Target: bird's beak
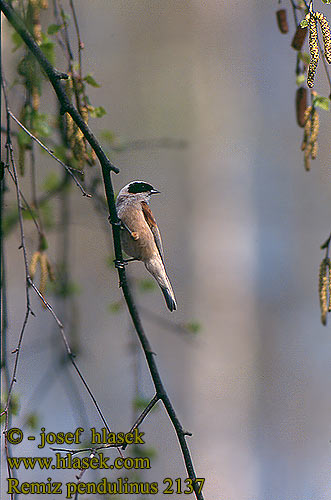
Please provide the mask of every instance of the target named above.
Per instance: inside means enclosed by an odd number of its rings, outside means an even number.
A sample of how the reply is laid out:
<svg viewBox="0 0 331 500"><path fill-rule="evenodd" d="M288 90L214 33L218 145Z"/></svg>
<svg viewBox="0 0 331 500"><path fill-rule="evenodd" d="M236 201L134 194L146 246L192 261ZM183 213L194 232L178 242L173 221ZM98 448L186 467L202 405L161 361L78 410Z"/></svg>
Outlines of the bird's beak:
<svg viewBox="0 0 331 500"><path fill-rule="evenodd" d="M155 189L152 189L151 192L151 194L160 194L161 192Z"/></svg>

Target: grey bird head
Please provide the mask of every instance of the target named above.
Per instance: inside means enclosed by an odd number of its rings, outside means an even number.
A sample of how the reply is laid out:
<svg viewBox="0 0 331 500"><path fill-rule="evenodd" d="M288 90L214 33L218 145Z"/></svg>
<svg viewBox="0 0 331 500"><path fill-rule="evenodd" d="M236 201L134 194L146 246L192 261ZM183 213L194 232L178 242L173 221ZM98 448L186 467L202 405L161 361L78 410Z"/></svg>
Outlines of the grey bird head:
<svg viewBox="0 0 331 500"><path fill-rule="evenodd" d="M140 181L136 180L138 181L133 181L128 184L121 189L117 197L123 196L128 197L133 197L141 201L148 201L151 195L161 193L150 184L144 181Z"/></svg>

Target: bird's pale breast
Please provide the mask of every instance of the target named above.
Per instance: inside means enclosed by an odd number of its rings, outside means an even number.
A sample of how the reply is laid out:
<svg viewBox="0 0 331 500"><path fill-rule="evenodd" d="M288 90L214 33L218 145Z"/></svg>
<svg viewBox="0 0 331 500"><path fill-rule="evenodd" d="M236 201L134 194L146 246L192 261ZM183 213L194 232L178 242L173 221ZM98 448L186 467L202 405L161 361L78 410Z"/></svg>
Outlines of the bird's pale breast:
<svg viewBox="0 0 331 500"><path fill-rule="evenodd" d="M150 258L158 252L155 244L154 237L146 221L140 205L130 204L120 204L118 208L118 215L124 225L132 232L137 233L138 239L134 239L127 230L124 229L121 233L121 240L124 251L129 255L137 259L144 261Z"/></svg>

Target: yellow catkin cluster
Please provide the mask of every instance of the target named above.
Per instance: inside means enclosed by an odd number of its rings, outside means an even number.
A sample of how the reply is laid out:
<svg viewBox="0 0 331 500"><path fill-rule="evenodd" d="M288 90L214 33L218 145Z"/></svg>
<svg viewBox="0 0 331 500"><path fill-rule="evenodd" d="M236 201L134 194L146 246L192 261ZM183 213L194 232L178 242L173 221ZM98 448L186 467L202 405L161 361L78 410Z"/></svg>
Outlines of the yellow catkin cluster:
<svg viewBox="0 0 331 500"><path fill-rule="evenodd" d="M83 168L85 162L87 158L87 155L85 138L82 132L76 124L72 119L70 115L67 112L66 117L66 129L67 139L69 143L73 156L77 160L79 168ZM86 107L82 107L80 111L83 119L86 124L88 121L88 111Z"/></svg>
<svg viewBox="0 0 331 500"><path fill-rule="evenodd" d="M317 29L317 20L314 14L310 12L308 21L309 23L309 43L310 57L310 61L308 69L307 82L308 87L313 88L315 75L319 60L318 38Z"/></svg>
<svg viewBox="0 0 331 500"><path fill-rule="evenodd" d="M87 153L85 137L70 115L67 112L65 116L66 124L66 135L73 157L78 161L78 167L82 169L87 158ZM71 99L73 94L73 85L72 78L68 78L66 86L66 89L69 99ZM85 105L80 108L80 113L85 123L88 123L89 114L88 113L88 109Z"/></svg>
<svg viewBox="0 0 331 500"><path fill-rule="evenodd" d="M328 301L328 292L330 288L330 259L326 257L322 261L320 265L319 274L319 296L321 315L321 321L324 326L327 322L327 314L330 310L330 304ZM329 301L330 303L330 291L329 293Z"/></svg>
<svg viewBox="0 0 331 500"><path fill-rule="evenodd" d="M318 40L317 21L318 21L320 25L323 38L324 48L324 53L326 61L331 65L331 38L330 27L327 19L322 12L309 12L305 18L308 22L309 28L309 39L310 61L308 69L307 82L308 87L313 88L315 75L319 60L319 51Z"/></svg>
<svg viewBox="0 0 331 500"><path fill-rule="evenodd" d="M29 269L29 273L32 279L33 279L36 273L38 264L40 268L40 278L39 289L40 293L44 296L46 292L47 283L50 279L51 282L55 281L55 276L47 255L44 251L36 251L32 256L30 263Z"/></svg>
<svg viewBox="0 0 331 500"><path fill-rule="evenodd" d="M323 38L324 48L324 54L326 59L329 64L331 63L331 40L330 27L327 18L321 12L317 12L316 11L315 16L319 23L321 28Z"/></svg>
<svg viewBox="0 0 331 500"><path fill-rule="evenodd" d="M317 140L319 129L319 114L313 106L309 106L305 111L304 116L304 135L303 140L301 146L302 151L304 151L304 163L306 171L310 170L310 159L316 159L318 150L318 145Z"/></svg>

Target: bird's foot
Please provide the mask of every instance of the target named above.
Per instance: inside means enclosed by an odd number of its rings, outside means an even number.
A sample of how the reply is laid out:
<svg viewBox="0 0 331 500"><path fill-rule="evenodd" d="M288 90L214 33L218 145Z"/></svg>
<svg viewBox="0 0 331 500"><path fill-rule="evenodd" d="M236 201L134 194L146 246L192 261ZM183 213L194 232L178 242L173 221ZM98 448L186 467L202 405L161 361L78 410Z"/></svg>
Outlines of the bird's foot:
<svg viewBox="0 0 331 500"><path fill-rule="evenodd" d="M124 269L125 266L130 262L131 262L139 260L135 258L131 258L129 259L125 259L119 260L115 259L114 262L116 268L119 269Z"/></svg>
<svg viewBox="0 0 331 500"><path fill-rule="evenodd" d="M127 263L124 259L120 260L116 259L114 261L115 268L118 269L124 269L127 264Z"/></svg>

